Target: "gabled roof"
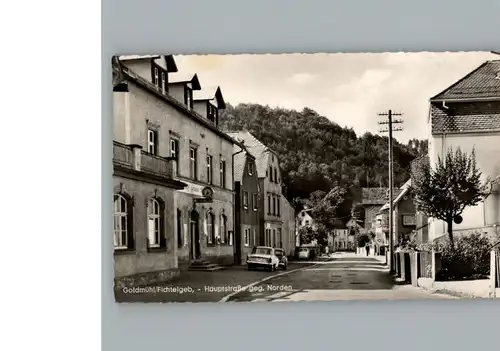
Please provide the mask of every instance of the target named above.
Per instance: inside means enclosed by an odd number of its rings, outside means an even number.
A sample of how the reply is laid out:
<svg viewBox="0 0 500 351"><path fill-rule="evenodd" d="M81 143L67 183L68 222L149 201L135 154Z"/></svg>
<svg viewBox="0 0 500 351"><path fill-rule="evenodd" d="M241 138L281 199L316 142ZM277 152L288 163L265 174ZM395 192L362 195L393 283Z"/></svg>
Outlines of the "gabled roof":
<svg viewBox="0 0 500 351"><path fill-rule="evenodd" d="M464 104L458 104L452 108L449 105L448 109L438 104L430 104L432 133L434 134L460 132L496 131L500 130L500 102L491 102L486 106L478 106L475 108L471 104L462 105Z"/></svg>
<svg viewBox="0 0 500 351"><path fill-rule="evenodd" d="M241 143L230 136L218 128L212 123L195 111L186 107L186 106L170 95L161 93L151 82L129 69L129 68L119 64L118 60L113 60L113 70L119 71L119 74L123 76L123 79L134 83L141 88L177 109L184 112L188 117L227 140L236 145L243 147Z"/></svg>
<svg viewBox="0 0 500 351"><path fill-rule="evenodd" d="M500 60L491 60L485 62L443 91L430 99L432 101L445 101L449 100L460 101L468 101L480 99L486 99L491 98L496 99L500 99Z"/></svg>
<svg viewBox="0 0 500 351"><path fill-rule="evenodd" d="M393 206L397 204L404 196L406 194L407 194L411 187L411 179L409 179L398 191L393 201ZM381 208L378 212L379 213L389 209L389 202L387 201Z"/></svg>
<svg viewBox="0 0 500 351"><path fill-rule="evenodd" d="M258 177L262 178L266 177L266 173L269 161L269 156L270 150L261 142L253 136L250 132L246 131L241 131L239 132L228 132L227 134L237 141L241 141L244 145L247 150L255 157Z"/></svg>
<svg viewBox="0 0 500 351"><path fill-rule="evenodd" d="M362 188L362 205L383 205L388 201L389 197L389 188ZM402 189L395 188L393 191L393 196L396 197Z"/></svg>
<svg viewBox="0 0 500 351"><path fill-rule="evenodd" d="M249 162L252 162L256 159L248 152L243 151L234 155L234 181L242 182L243 176L245 169L245 165L248 158ZM239 146L234 146L233 148L235 153L242 150Z"/></svg>
<svg viewBox="0 0 500 351"><path fill-rule="evenodd" d="M225 109L226 105L223 97L221 91L220 87L215 87L217 88L203 88L202 90L196 91L193 94L193 100L198 101L209 101L215 99L216 99L218 108L221 109Z"/></svg>
<svg viewBox="0 0 500 351"><path fill-rule="evenodd" d="M198 74L177 72L173 74L169 75L169 84L187 83L191 83L192 85L192 89L195 90L200 90L201 86L197 75Z"/></svg>
<svg viewBox="0 0 500 351"><path fill-rule="evenodd" d="M172 73L178 72L178 69L174 59L173 55L122 55L118 57L120 61L147 60L158 59L164 57L166 64L167 72Z"/></svg>

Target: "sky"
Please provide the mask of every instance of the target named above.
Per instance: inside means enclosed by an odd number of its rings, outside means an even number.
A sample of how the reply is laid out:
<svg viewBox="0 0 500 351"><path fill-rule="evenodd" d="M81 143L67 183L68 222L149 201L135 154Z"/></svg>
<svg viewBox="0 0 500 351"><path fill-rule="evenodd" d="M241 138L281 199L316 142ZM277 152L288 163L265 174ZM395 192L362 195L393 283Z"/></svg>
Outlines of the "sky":
<svg viewBox="0 0 500 351"><path fill-rule="evenodd" d="M342 126L352 127L358 135L368 131L376 134L381 128L377 122L382 119L377 114L391 109L395 112L403 113L403 117L395 117L403 120L403 130L394 133L394 137L403 143L412 138L426 139L429 99L443 90L487 60L496 59L500 57L489 52L477 52L435 53L423 52L421 53L372 53L326 54L205 55L174 56L180 72L197 73L202 87L209 88L220 86L225 101L234 105L241 103L253 103L298 110L308 107Z"/></svg>

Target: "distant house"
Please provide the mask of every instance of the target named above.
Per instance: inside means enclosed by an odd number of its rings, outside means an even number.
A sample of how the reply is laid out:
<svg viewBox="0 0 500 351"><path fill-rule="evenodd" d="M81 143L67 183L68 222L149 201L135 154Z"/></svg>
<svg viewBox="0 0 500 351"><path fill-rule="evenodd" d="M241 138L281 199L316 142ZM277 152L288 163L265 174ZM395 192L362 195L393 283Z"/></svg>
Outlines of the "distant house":
<svg viewBox="0 0 500 351"><path fill-rule="evenodd" d="M259 181L256 170L255 158L249 153L235 145L234 148L234 178L235 182L234 186L235 192L235 264L242 264L246 261L246 256L250 253L253 247L258 244L260 216L259 215Z"/></svg>
<svg viewBox="0 0 500 351"><path fill-rule="evenodd" d="M256 167L256 171L259 179L260 199L259 211L260 219L258 245L263 245L279 247L283 241L282 196L281 172L277 153L272 150L247 131L228 133L231 137L244 143L246 149L255 157Z"/></svg>
<svg viewBox="0 0 500 351"><path fill-rule="evenodd" d="M460 147L462 151L469 153L475 148L477 165L482 174L483 181L488 176L495 177L500 175L500 59L485 62L443 91L430 99L429 125L429 160L431 167L435 167L438 157L444 157L448 149ZM458 234L465 234L469 232L478 230L484 233L493 234L497 231L497 226L500 222L500 198L499 189L496 185L492 190L492 194L483 202L473 207L466 208L462 215L463 221L459 224L454 224L454 230ZM434 219L429 219L429 239L433 240L447 234L446 222Z"/></svg>
<svg viewBox="0 0 500 351"><path fill-rule="evenodd" d="M334 250L336 251L340 251L353 250L354 248L354 235L350 235L350 229L334 229L333 238L333 242Z"/></svg>
<svg viewBox="0 0 500 351"><path fill-rule="evenodd" d="M428 242L428 217L424 214L416 210L415 215L415 223L416 229L415 227L416 234L415 239L417 243L424 243ZM428 155L423 155L411 161L411 179L413 183L414 179L420 175L420 170L422 166L429 163L429 159Z"/></svg>
<svg viewBox="0 0 500 351"><path fill-rule="evenodd" d="M282 196L283 210L282 209L283 231L282 229L283 236L282 247L285 251L288 256L295 256L296 240L297 231L296 224L296 212L294 208L284 196Z"/></svg>
<svg viewBox="0 0 500 351"><path fill-rule="evenodd" d="M388 201L389 197L389 188L363 188L361 196L361 204L364 210L364 219L365 217L364 227L366 232L374 231L374 222L377 214L382 206ZM395 188L393 191L393 198L397 197L401 189Z"/></svg>
<svg viewBox="0 0 500 351"><path fill-rule="evenodd" d="M304 209L298 213L297 218L298 229L309 226L313 228L314 229L316 228L313 217L311 215L312 209Z"/></svg>
<svg viewBox="0 0 500 351"><path fill-rule="evenodd" d="M407 240L411 238L410 236L416 228L416 211L412 196L410 192L411 180L409 180L398 190L398 196L393 200L393 243L399 243L402 239ZM387 245L388 236L386 234L388 231L389 204L387 201L377 214L380 217L377 217L377 229L375 230L376 238L376 242L380 245ZM380 235L380 233L384 233L384 235Z"/></svg>

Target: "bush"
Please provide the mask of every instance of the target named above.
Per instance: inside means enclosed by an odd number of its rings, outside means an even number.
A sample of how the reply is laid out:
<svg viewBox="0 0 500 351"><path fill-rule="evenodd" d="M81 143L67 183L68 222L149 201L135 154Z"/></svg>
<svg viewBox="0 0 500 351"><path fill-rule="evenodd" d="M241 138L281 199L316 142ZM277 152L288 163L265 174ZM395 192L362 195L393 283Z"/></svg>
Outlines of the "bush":
<svg viewBox="0 0 500 351"><path fill-rule="evenodd" d="M370 238L367 234L363 233L358 236L357 241L358 247L364 247L369 241L370 243Z"/></svg>
<svg viewBox="0 0 500 351"><path fill-rule="evenodd" d="M451 245L449 241L439 244L437 249L441 254L441 270L438 274L439 280L458 280L486 278L490 272L490 252L491 242L485 237L478 233L473 233L469 235L461 237L455 241L455 245Z"/></svg>

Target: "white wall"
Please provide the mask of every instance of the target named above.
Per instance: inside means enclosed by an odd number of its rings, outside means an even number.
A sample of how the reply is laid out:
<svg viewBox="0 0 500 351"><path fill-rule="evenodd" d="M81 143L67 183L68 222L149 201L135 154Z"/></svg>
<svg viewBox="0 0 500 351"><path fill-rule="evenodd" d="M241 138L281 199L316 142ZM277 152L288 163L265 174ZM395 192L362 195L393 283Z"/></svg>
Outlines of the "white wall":
<svg viewBox="0 0 500 351"><path fill-rule="evenodd" d="M475 148L477 167L482 173L482 180L485 181L488 175L492 177L500 175L500 132L489 132L487 133L467 133L439 135L433 135L430 140L429 149L430 165L434 167L439 157L444 157L448 149L460 147L462 151L469 153ZM462 224L453 224L454 231L466 233L472 230L483 229L484 232L490 233L495 231L493 224L500 222L500 197L497 191L483 202L473 207L466 208L462 214L463 220ZM429 241L441 236L447 232L446 223L438 220L429 219Z"/></svg>

